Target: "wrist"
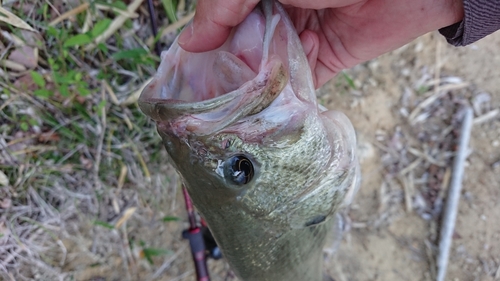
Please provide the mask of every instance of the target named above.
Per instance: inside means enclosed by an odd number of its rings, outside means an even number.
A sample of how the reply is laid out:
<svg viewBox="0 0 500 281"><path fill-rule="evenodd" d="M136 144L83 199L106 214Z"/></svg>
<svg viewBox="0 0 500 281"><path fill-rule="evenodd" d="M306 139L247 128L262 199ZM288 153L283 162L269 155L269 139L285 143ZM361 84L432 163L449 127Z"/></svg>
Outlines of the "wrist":
<svg viewBox="0 0 500 281"><path fill-rule="evenodd" d="M449 26L459 22L463 20L464 16L464 7L463 0L446 0L450 3L448 4L450 17L449 23L445 26Z"/></svg>

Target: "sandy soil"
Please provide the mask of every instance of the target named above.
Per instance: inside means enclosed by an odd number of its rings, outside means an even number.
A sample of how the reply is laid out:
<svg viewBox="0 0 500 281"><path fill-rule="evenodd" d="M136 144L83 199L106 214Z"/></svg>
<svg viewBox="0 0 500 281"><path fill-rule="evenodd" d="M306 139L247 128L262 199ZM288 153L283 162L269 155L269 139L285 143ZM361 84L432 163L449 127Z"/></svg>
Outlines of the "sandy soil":
<svg viewBox="0 0 500 281"><path fill-rule="evenodd" d="M403 141L412 137L405 133L414 129L403 115L404 100L419 101L416 85L428 75L431 80L439 69L441 78L453 76L471 84L458 93L451 91L450 96L462 96L466 102L474 102L478 94L489 98L485 112L499 108L500 102L500 34L497 33L471 46L460 48L449 47L438 34L429 34L402 48L364 65L353 69L348 72L360 86L358 96L342 94L334 91L335 85L323 89L322 93L327 92L328 106L344 111L351 119L359 135L363 178L362 187L349 214L352 229L345 237L338 253L327 265L328 271L338 280L430 280L433 275L436 236L439 226L439 219L425 219L414 209L418 207L418 195L424 193L426 182L420 184L415 181L412 197L413 207L411 211L406 210L404 197L405 190L401 181L390 181L381 159L388 153L379 147L387 148L397 127ZM500 226L497 222L500 215L500 151L499 147L500 133L500 122L498 117L474 126L470 146L472 151L468 159L448 272L447 280L500 280ZM423 167L430 165L424 161L418 166Z"/></svg>

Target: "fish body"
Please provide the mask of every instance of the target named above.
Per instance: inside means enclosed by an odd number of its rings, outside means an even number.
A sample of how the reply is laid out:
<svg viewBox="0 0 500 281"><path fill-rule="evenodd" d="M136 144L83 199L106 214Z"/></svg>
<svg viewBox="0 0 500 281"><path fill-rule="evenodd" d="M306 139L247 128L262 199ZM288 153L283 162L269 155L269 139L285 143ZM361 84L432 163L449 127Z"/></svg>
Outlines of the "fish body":
<svg viewBox="0 0 500 281"><path fill-rule="evenodd" d="M226 42L216 50L203 53L190 53L183 50L175 41L170 49L162 54L162 62L155 77L142 93L138 104L143 112L154 120L172 163L179 172L195 206L206 221L223 254L237 276L243 280L322 280L322 249L331 230L336 210L346 205L357 189L359 172L354 129L346 116L339 112L322 110L317 104L310 68L295 29L282 6L275 1L264 1L243 22L234 29Z"/></svg>

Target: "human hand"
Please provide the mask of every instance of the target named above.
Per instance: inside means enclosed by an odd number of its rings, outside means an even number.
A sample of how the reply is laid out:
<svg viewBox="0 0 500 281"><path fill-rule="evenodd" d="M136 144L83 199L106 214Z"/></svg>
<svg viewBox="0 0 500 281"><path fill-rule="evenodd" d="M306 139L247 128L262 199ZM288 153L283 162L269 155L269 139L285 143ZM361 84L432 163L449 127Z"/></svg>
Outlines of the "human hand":
<svg viewBox="0 0 500 281"><path fill-rule="evenodd" d="M402 46L420 36L428 32L453 24L462 20L464 13L462 0L302 0L281 0L297 30L312 71L315 87L320 87L342 70L356 65ZM195 52L201 52L214 49L222 45L229 35L232 27L242 22L257 4L259 0L200 0L196 9L196 14L192 24L183 31L178 41L181 47L188 51Z"/></svg>

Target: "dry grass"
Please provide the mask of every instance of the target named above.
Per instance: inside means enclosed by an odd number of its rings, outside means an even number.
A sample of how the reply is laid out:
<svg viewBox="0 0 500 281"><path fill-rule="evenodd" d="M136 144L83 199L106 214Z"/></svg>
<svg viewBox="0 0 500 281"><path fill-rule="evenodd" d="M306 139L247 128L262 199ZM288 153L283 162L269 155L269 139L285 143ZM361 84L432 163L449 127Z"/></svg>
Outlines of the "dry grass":
<svg viewBox="0 0 500 281"><path fill-rule="evenodd" d="M164 216L183 216L175 212L178 207L175 174L165 161L166 157L153 125L139 110L135 102L137 92L155 72L159 58L153 54L153 43L146 6L141 0L108 2L102 1L84 3L55 1L9 1L2 7L20 17L0 17L0 280L96 280L111 278L135 280L158 279L160 266L164 272L173 262L186 263L183 259L171 260L180 251L186 251L185 244L180 241L181 222L163 222ZM165 9L161 2L155 3L162 30L167 29L160 40L164 49L172 42L178 27L173 28L165 12L171 12L181 19L193 11L192 2L179 1L178 10ZM184 272L169 272L173 278Z"/></svg>

